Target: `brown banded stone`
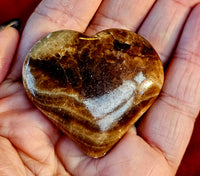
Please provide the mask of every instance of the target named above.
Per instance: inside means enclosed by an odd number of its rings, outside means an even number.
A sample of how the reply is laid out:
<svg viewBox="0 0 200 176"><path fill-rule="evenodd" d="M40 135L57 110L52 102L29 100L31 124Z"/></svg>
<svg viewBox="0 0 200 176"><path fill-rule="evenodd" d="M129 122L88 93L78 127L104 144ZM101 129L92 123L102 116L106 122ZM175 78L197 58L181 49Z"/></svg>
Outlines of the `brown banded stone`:
<svg viewBox="0 0 200 176"><path fill-rule="evenodd" d="M148 41L133 32L120 29L111 29L102 31L91 37L86 36L77 32L68 30L53 32L42 39L35 44L26 57L23 68L23 80L26 91L31 101L62 131L66 134L88 155L94 157L100 157L106 154L119 140L128 130L143 114L152 104L159 94L163 84L164 77L162 64L157 54Z"/></svg>

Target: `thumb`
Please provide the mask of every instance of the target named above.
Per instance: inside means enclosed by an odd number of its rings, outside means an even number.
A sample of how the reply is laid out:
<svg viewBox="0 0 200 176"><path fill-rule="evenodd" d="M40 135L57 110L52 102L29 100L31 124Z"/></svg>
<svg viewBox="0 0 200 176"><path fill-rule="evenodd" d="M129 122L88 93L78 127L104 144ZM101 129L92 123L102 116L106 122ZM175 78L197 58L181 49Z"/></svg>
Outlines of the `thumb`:
<svg viewBox="0 0 200 176"><path fill-rule="evenodd" d="M20 23L18 19L14 19L5 23L0 26L0 84L6 77L12 62L17 46L19 39L19 34L17 30L15 29L18 29L20 25Z"/></svg>

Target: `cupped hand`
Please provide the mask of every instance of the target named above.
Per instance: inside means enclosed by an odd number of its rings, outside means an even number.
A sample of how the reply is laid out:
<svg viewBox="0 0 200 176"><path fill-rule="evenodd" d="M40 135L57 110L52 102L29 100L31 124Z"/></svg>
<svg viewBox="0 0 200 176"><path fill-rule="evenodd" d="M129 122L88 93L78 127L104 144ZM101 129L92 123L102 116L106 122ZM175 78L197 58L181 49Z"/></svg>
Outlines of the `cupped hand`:
<svg viewBox="0 0 200 176"><path fill-rule="evenodd" d="M94 176L134 176L173 176L176 172L192 134L195 119L198 115L200 108L200 56L199 52L200 44L200 4L200 0L117 0L84 0L80 1L76 0L43 0L33 13L27 23L22 36L17 56L12 65L11 62L14 56L19 36L16 30L12 28L5 29L0 32L0 125L0 175L37 175L46 176L55 175ZM107 28L122 28L135 31L150 41L159 54L165 68L165 82L163 88L159 97L150 109L135 127L131 128L128 132L112 150L105 157L98 159L93 159L84 155L74 143L64 135L43 115L30 103L26 96L21 79L21 72L23 61L27 52L37 40L50 32L63 29L75 30L90 35Z"/></svg>

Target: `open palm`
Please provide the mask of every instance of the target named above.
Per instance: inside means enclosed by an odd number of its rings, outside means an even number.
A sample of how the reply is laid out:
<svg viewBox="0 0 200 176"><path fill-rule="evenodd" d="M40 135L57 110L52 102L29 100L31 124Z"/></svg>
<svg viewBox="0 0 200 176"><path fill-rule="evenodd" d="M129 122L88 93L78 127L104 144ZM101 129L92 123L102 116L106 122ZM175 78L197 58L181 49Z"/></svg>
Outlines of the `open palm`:
<svg viewBox="0 0 200 176"><path fill-rule="evenodd" d="M84 0L80 1L76 0L60 0L56 1L50 0L43 0L34 12L27 23L23 33L17 57L10 68L11 63L17 44L19 36L15 29L10 28L0 31L0 64L4 67L0 67L0 175L12 175L16 176L31 175L37 175L46 176L55 175L94 176L162 176L173 176L176 172L191 136L195 120L199 112L200 106L200 57L199 53L200 43L200 4L200 0L117 0ZM21 72L23 61L27 52L37 40L50 32L63 29L69 29L84 32L90 35L107 28L122 28L138 32L142 36L149 40L160 55L162 61L166 68L165 75L165 81L163 89L158 99L137 125L136 127L131 128L118 144L105 157L98 159L93 159L84 155L74 143L64 135L43 115L30 103L26 96L21 79Z"/></svg>

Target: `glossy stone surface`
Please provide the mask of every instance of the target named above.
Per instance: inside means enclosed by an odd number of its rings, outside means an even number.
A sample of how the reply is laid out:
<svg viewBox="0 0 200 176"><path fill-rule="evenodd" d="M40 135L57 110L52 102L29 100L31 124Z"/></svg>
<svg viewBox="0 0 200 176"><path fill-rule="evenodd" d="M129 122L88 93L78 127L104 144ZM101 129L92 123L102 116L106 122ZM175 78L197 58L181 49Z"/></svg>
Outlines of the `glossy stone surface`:
<svg viewBox="0 0 200 176"><path fill-rule="evenodd" d="M127 131L143 114L152 104L159 94L162 87L164 77L162 64L157 54L150 44L144 39L138 35L132 32L120 29L110 29L98 33L92 37L88 37L74 31L65 30L52 33L42 39L36 43L26 57L23 68L23 82L29 98L55 125L67 135L88 155L94 157L100 157L106 154L119 140Z"/></svg>

